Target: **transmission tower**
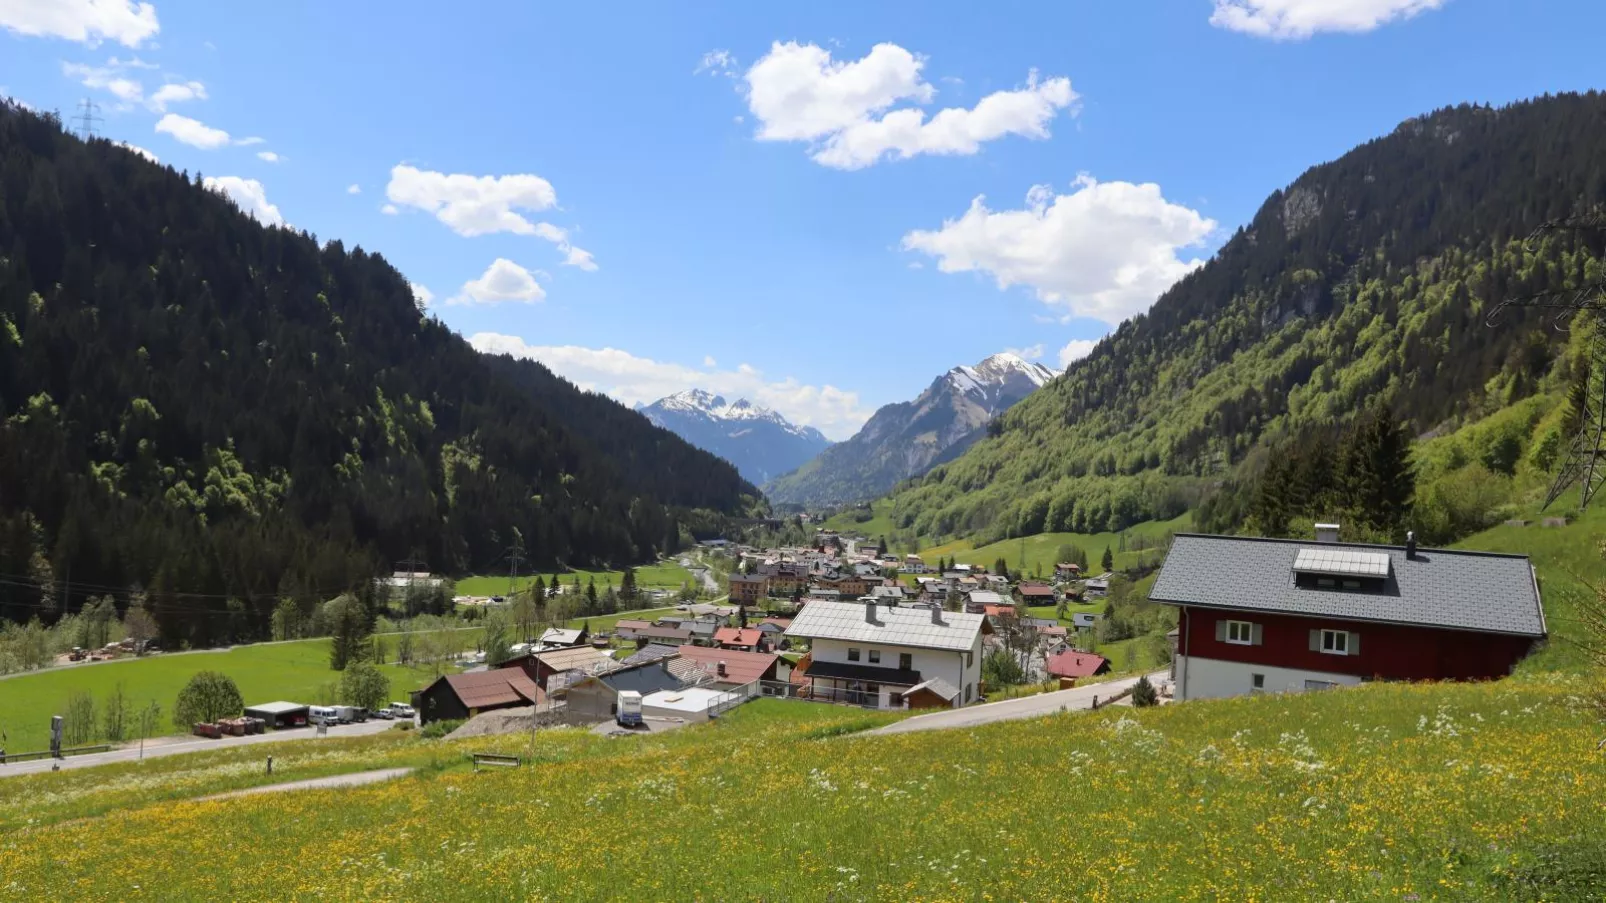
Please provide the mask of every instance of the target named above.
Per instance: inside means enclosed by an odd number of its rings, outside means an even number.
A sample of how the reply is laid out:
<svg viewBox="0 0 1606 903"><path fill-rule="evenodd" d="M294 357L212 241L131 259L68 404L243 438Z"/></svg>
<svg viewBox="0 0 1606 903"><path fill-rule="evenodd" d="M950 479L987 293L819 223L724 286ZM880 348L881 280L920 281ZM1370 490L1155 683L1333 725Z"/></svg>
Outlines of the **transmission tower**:
<svg viewBox="0 0 1606 903"><path fill-rule="evenodd" d="M1510 308L1527 308L1549 311L1549 327L1566 333L1579 316L1588 317L1592 326L1587 352L1584 396L1576 431L1568 440L1568 447L1541 508L1547 508L1576 483L1580 489L1580 510L1587 508L1593 496L1606 480L1606 283L1596 283L1573 289L1550 291L1503 301L1491 310L1485 321L1488 326L1497 326ZM1527 239L1529 249L1544 235L1554 232L1606 232L1606 214L1592 213L1571 216L1541 224Z"/></svg>
<svg viewBox="0 0 1606 903"><path fill-rule="evenodd" d="M76 125L80 137L86 140L96 135L96 126L104 120L98 114L100 106L91 99L85 97L78 105L79 113L72 119Z"/></svg>
<svg viewBox="0 0 1606 903"><path fill-rule="evenodd" d="M520 565L525 559L522 539L516 541L508 550L507 555L510 566L510 582L508 594L509 599L516 593L516 582Z"/></svg>

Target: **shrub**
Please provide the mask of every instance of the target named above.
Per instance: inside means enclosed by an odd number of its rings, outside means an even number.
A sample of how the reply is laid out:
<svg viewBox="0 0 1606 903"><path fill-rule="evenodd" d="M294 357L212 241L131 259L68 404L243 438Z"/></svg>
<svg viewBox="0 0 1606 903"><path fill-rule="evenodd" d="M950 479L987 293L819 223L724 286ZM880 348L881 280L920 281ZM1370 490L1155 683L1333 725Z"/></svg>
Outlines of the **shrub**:
<svg viewBox="0 0 1606 903"><path fill-rule="evenodd" d="M1158 693L1146 675L1139 678L1133 689L1131 699L1134 707L1150 707L1158 705Z"/></svg>
<svg viewBox="0 0 1606 903"><path fill-rule="evenodd" d="M434 721L424 726L420 732L422 737L429 739L439 739L454 731L465 723L465 719L445 719L447 720Z"/></svg>
<svg viewBox="0 0 1606 903"><path fill-rule="evenodd" d="M243 699L234 681L226 675L213 671L204 671L196 673L180 692L174 705L174 723L183 729L200 722L213 722L240 714L243 708Z"/></svg>

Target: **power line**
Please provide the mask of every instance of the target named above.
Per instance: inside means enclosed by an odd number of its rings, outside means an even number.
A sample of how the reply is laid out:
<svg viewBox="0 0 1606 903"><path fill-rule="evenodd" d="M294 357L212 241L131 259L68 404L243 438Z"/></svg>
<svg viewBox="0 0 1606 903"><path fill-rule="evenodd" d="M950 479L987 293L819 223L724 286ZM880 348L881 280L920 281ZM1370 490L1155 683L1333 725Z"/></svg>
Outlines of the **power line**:
<svg viewBox="0 0 1606 903"><path fill-rule="evenodd" d="M73 117L73 121L77 126L80 137L86 140L96 136L96 125L103 122L103 118L97 115L100 108L98 104L89 98L85 98L78 103L79 113Z"/></svg>

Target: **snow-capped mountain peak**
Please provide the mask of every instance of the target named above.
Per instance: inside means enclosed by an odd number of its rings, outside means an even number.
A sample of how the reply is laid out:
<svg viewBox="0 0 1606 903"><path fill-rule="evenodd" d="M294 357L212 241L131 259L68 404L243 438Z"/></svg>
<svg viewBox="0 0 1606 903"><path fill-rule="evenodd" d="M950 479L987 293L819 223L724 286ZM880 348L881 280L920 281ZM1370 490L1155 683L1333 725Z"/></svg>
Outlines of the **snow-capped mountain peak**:
<svg viewBox="0 0 1606 903"><path fill-rule="evenodd" d="M728 403L724 397L699 389L689 389L640 407L639 411L655 424L670 429L696 445L730 460L751 480L758 484L800 465L829 444L825 437L812 427L795 425L779 413L743 398Z"/></svg>
<svg viewBox="0 0 1606 903"><path fill-rule="evenodd" d="M1033 388L1040 388L1060 373L1041 364L1027 361L1015 354L1003 352L988 357L974 366L956 366L945 377L957 392L979 396L990 396L997 388L1015 380L1022 380L1030 383Z"/></svg>

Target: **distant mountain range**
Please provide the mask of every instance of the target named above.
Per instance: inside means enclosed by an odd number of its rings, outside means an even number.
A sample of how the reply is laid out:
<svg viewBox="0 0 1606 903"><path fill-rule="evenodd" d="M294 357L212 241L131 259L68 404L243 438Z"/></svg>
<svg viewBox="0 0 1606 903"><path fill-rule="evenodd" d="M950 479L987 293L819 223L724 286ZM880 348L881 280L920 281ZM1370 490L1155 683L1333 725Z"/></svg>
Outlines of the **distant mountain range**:
<svg viewBox="0 0 1606 903"><path fill-rule="evenodd" d="M1006 352L990 356L973 367L957 366L935 380L916 400L882 406L851 439L831 447L809 462L763 487L772 502L813 505L863 501L889 492L899 482L960 454L985 432L987 422L1059 375L1057 371Z"/></svg>
<svg viewBox="0 0 1606 903"><path fill-rule="evenodd" d="M655 424L670 430L685 440L732 463L744 477L755 484L760 484L795 469L827 448L831 443L816 428L794 425L780 414L744 399L729 403L722 397L698 388L674 394L637 409Z"/></svg>

